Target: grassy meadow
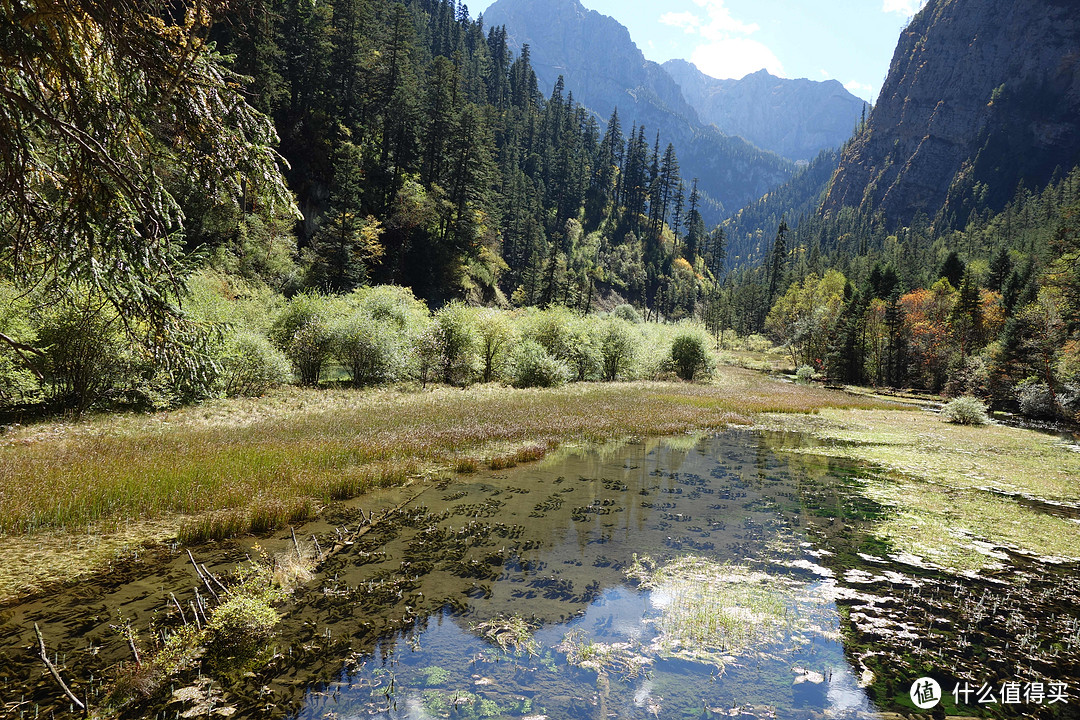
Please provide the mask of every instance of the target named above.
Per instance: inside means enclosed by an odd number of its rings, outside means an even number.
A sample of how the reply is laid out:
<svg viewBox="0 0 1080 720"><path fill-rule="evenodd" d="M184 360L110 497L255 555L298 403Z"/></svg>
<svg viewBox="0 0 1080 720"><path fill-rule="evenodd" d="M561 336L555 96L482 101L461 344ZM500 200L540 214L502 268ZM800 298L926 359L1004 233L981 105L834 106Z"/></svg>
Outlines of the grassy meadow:
<svg viewBox="0 0 1080 720"><path fill-rule="evenodd" d="M854 411L830 408L812 416L777 415L759 419L764 427L806 432L818 438L820 445L794 449L801 453L847 458L872 464L878 471L864 481L864 493L888 509L886 517L875 525L874 532L884 540L938 565L959 571L977 571L995 564L998 559L986 543L1044 557L1073 558L1080 556L1080 522L1063 513L1046 512L1057 504L1074 507L1080 503L1080 455L1071 444L1051 435L1000 425L970 426L950 424L931 411L899 412L888 410Z"/></svg>
<svg viewBox="0 0 1080 720"><path fill-rule="evenodd" d="M541 457L555 445L591 443L623 437L663 435L751 423L756 413L811 413L825 407L880 407L882 403L816 387L785 382L742 368L720 367L708 383L658 382L579 383L550 389L515 389L488 383L463 389L443 386L421 390L415 386L369 389L284 387L260 398L223 399L158 414L103 414L77 422L46 422L9 431L0 438L0 545L7 559L0 571L0 596L10 596L54 580L73 577L141 542L177 538L192 541L277 527L311 518L327 503L362 494L365 490L455 472L504 467Z"/></svg>

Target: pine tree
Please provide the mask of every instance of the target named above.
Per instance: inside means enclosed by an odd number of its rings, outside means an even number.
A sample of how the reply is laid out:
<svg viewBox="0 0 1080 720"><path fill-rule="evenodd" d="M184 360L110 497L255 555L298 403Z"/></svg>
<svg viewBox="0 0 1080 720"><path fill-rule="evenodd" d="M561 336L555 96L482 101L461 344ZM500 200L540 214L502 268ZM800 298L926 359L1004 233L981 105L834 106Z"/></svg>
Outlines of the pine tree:
<svg viewBox="0 0 1080 720"><path fill-rule="evenodd" d="M786 220L781 220L770 254L768 297L768 301L770 305L780 291L784 288L786 281L787 255L787 234L789 230Z"/></svg>
<svg viewBox="0 0 1080 720"><path fill-rule="evenodd" d="M1008 250L1003 244L994 255L989 267L989 274L987 278L987 288L990 290L1000 292L1012 272L1012 262Z"/></svg>
<svg viewBox="0 0 1080 720"><path fill-rule="evenodd" d="M363 187L361 168L361 150L353 143L343 139L339 144L334 163L335 177L330 197L330 209L311 241L311 283L333 292L346 292L366 282L369 265L377 261L383 254L380 223L373 217L366 217L361 214Z"/></svg>

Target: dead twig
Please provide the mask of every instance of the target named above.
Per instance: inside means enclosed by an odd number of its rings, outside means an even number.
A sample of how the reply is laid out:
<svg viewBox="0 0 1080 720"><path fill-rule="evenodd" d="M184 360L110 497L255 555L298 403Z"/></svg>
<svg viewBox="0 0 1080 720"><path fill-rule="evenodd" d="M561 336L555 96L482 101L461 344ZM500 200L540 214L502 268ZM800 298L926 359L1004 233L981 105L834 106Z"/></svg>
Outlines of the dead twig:
<svg viewBox="0 0 1080 720"><path fill-rule="evenodd" d="M56 667L49 659L47 655L47 651L42 634L37 623L35 621L34 628L38 640L40 657L46 666L53 678L71 702L77 707L89 716L88 706L83 701L79 700L73 692L63 680Z"/></svg>

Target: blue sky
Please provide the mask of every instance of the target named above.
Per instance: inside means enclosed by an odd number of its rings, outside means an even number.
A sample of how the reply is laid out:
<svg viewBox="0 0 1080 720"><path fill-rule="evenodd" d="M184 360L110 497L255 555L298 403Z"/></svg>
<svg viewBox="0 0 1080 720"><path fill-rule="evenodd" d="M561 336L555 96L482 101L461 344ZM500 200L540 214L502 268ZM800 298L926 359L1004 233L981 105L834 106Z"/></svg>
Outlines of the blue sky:
<svg viewBox="0 0 1080 720"><path fill-rule="evenodd" d="M670 0L660 3L650 0L580 0L584 6L616 19L629 28L632 37L648 59L661 62L674 58L692 60L704 73L721 78L738 78L762 68L785 78L837 79L853 93L874 103L885 78L900 32L926 0ZM466 3L474 17L492 4L493 0L475 0Z"/></svg>

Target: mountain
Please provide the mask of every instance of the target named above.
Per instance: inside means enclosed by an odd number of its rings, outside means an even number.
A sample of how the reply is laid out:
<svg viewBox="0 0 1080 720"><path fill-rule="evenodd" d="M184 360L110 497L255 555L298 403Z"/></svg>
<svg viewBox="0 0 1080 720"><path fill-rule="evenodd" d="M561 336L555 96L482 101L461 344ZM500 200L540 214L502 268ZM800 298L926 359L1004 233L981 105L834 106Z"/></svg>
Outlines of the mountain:
<svg viewBox="0 0 1080 720"><path fill-rule="evenodd" d="M794 229L802 219L814 215L820 206L831 179L838 166L840 154L838 147L823 150L790 180L735 213L722 224L727 240L727 261L729 268L753 264L766 256L781 221L785 221Z"/></svg>
<svg viewBox="0 0 1080 720"><path fill-rule="evenodd" d="M804 79L787 79L775 77L763 69L737 80L713 78L703 73L694 65L684 60L670 60L662 66L681 88L683 95L704 122L714 124L724 133L741 137L762 148L793 160L811 160L824 149L838 148L849 139L867 106L863 100L850 93L836 79L821 82Z"/></svg>
<svg viewBox="0 0 1080 720"><path fill-rule="evenodd" d="M902 33L885 84L864 132L847 148L823 208L831 213L846 205L883 211L890 226L908 224L918 212L961 228L973 210L1000 210L1013 196L1019 183L1037 189L1047 184L1058 170L1067 171L1080 161L1080 18L1073 0L931 0Z"/></svg>
<svg viewBox="0 0 1080 720"><path fill-rule="evenodd" d="M612 18L584 8L577 0L498 0L482 15L486 27L506 27L508 44L515 52L528 44L531 63L543 88L550 91L559 76L563 76L566 90L604 122L617 107L624 133L634 125L645 125L650 144L659 130L662 150L670 142L675 146L684 179L699 178L701 191L718 204L705 203L703 215L710 225L720 221L723 215L755 199L791 177L795 166L788 160L703 123L674 80L660 65L646 60L625 27Z"/></svg>

